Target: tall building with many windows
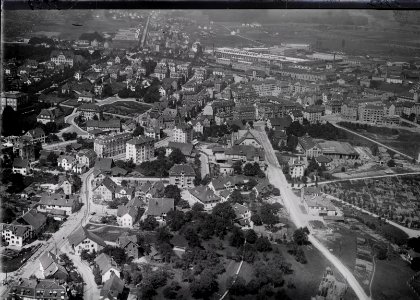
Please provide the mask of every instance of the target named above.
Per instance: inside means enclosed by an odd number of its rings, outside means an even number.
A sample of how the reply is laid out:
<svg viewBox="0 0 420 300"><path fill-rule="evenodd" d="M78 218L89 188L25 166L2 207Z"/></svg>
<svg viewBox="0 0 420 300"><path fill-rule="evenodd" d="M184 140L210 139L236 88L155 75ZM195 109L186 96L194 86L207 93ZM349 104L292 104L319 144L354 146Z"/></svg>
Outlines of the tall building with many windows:
<svg viewBox="0 0 420 300"><path fill-rule="evenodd" d="M132 133L120 133L118 134L111 134L107 136L100 136L95 139L94 144L94 150L98 157L102 158L105 157L112 157L118 155L124 154L126 150L126 142L132 138Z"/></svg>
<svg viewBox="0 0 420 300"><path fill-rule="evenodd" d="M12 107L15 111L17 111L23 106L28 103L28 95L25 93L20 92L16 91L11 91L9 92L2 92L1 95L1 109L0 113L2 113L5 107L8 106Z"/></svg>
<svg viewBox="0 0 420 300"><path fill-rule="evenodd" d="M154 139L149 137L144 137L140 136L129 140L126 144L126 160L131 160L136 164L138 164L151 159L154 157Z"/></svg>

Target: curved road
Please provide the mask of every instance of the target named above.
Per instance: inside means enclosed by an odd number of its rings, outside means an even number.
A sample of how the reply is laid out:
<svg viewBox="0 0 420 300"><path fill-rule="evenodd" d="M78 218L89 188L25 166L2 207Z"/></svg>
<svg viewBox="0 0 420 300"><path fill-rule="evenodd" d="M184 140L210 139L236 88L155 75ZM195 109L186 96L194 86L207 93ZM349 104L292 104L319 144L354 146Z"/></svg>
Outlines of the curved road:
<svg viewBox="0 0 420 300"><path fill-rule="evenodd" d="M300 198L294 194L292 190L288 187L287 181L279 165L275 154L271 144L265 132L261 131L253 130L253 132L257 138L263 145L266 155L266 159L268 163L268 168L267 173L271 184L272 184L280 190L283 202L289 213L291 219L297 227L303 227L308 226L308 216L303 214L299 207L300 202ZM351 288L352 288L359 299L369 299L369 297L349 269L320 242L311 234L309 234L308 239L312 244L315 247L329 260L344 277Z"/></svg>

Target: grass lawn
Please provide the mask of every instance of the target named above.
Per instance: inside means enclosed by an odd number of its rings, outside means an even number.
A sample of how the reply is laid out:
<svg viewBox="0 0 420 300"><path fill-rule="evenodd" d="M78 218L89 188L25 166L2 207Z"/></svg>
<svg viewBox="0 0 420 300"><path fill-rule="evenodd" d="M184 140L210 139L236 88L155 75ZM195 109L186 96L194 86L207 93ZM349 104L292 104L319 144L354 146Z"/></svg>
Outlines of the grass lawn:
<svg viewBox="0 0 420 300"><path fill-rule="evenodd" d="M226 259L224 263L224 266L226 270L224 273L218 276L217 280L219 284L219 293L222 294L225 292L227 279L230 277L234 277L239 266L240 262L237 262L233 260L227 259Z"/></svg>
<svg viewBox="0 0 420 300"><path fill-rule="evenodd" d="M30 258L30 257L39 247L34 246L34 247L27 248L23 249L17 254L17 250L15 254L11 255L5 253L1 254L0 262L0 268L2 273L15 271L21 267L24 262L26 262L26 260Z"/></svg>
<svg viewBox="0 0 420 300"><path fill-rule="evenodd" d="M311 299L311 297L316 295L323 275L327 267L329 267L333 270L334 274L339 281L344 282L345 280L335 268L326 260L318 250L312 247L304 248L304 250L307 260L307 264L301 264L295 260L295 258L288 253L286 246L281 245L281 249L286 261L292 264L293 274L285 276L285 281L286 287L289 282L293 282L296 287L292 289L288 288L285 290L291 299ZM353 292L349 289L346 294L345 299L354 299Z"/></svg>
<svg viewBox="0 0 420 300"><path fill-rule="evenodd" d="M151 108L149 107L151 106L140 103L129 101L121 101L110 104L107 104L102 106L104 112L118 114L122 115L133 116L138 113L140 114L143 113L149 109Z"/></svg>
<svg viewBox="0 0 420 300"><path fill-rule="evenodd" d="M390 261L384 260L376 260L376 268L372 286L372 295L374 299L379 300L391 299L395 300L410 299L417 299L416 295L410 289L407 284L408 279L416 273L408 266L408 264L399 257Z"/></svg>
<svg viewBox="0 0 420 300"><path fill-rule="evenodd" d="M254 270L253 271L253 266L246 262L243 262L241 269L238 275L242 277L246 282L248 282L253 278L253 274Z"/></svg>
<svg viewBox="0 0 420 300"><path fill-rule="evenodd" d="M101 225L97 225L89 224L85 228L94 233L102 238L106 241L112 242L116 242L118 238L123 234L121 233L127 232L130 234L134 234L134 233L131 229L127 228L121 228Z"/></svg>
<svg viewBox="0 0 420 300"><path fill-rule="evenodd" d="M340 259L346 266L349 270L353 270L355 266L356 254L356 239L357 233L352 230L343 227L339 227L333 231L340 236L336 240L325 243L328 249L332 249L332 253Z"/></svg>

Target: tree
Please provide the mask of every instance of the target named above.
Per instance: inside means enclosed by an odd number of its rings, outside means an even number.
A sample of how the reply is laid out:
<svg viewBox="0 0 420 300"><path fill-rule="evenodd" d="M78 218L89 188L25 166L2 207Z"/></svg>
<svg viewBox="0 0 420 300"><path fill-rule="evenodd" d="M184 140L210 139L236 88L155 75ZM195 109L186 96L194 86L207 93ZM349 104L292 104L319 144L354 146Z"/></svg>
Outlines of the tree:
<svg viewBox="0 0 420 300"><path fill-rule="evenodd" d="M1 132L3 136L17 135L21 135L22 133L22 128L21 123L17 120L20 120L19 113L18 113L10 106L5 106L3 110L2 117L2 125Z"/></svg>
<svg viewBox="0 0 420 300"><path fill-rule="evenodd" d="M378 156L379 152L379 149L377 144L375 144L377 143L373 144L370 148L373 156Z"/></svg>
<svg viewBox="0 0 420 300"><path fill-rule="evenodd" d="M68 152L72 152L73 148L72 145L66 145L65 149L67 153Z"/></svg>
<svg viewBox="0 0 420 300"><path fill-rule="evenodd" d="M270 242L267 237L260 237L256 240L255 244L257 251L262 252L267 252L272 250L272 246Z"/></svg>
<svg viewBox="0 0 420 300"><path fill-rule="evenodd" d="M188 242L189 247L193 248L202 246L201 245L201 242L199 237L194 228L189 226L184 230L183 234L185 238Z"/></svg>
<svg viewBox="0 0 420 300"><path fill-rule="evenodd" d="M293 236L294 241L299 245L303 245L307 244L308 240L307 234L303 228L299 228L295 230Z"/></svg>
<svg viewBox="0 0 420 300"><path fill-rule="evenodd" d="M239 175L242 174L242 162L240 161L235 161L232 165L233 169L235 174Z"/></svg>
<svg viewBox="0 0 420 300"><path fill-rule="evenodd" d="M169 159L173 164L177 164L186 163L186 158L185 156L180 149L176 148L173 148L172 151L169 156Z"/></svg>
<svg viewBox="0 0 420 300"><path fill-rule="evenodd" d="M54 122L49 122L45 124L44 129L45 134L48 135L52 133L56 133L58 131L57 124Z"/></svg>
<svg viewBox="0 0 420 300"><path fill-rule="evenodd" d="M204 270L200 275L198 278L194 278L194 279L190 286L190 290L193 297L197 299L198 298L205 298L205 299L213 295L218 289L218 284L215 276L212 272L208 270Z"/></svg>
<svg viewBox="0 0 420 300"><path fill-rule="evenodd" d="M134 137L144 135L144 127L143 127L139 125L138 125L133 132L133 136L136 136Z"/></svg>
<svg viewBox="0 0 420 300"><path fill-rule="evenodd" d="M230 245L234 247L238 247L242 246L245 240L244 234L242 230L236 226L233 226L232 232L230 237L229 239Z"/></svg>
<svg viewBox="0 0 420 300"><path fill-rule="evenodd" d="M232 203L236 203L243 204L244 200L244 198L239 190L236 189L230 194L229 199Z"/></svg>
<svg viewBox="0 0 420 300"><path fill-rule="evenodd" d="M103 89L102 91L102 95L105 97L109 97L113 95L114 94L113 91L112 86L108 84L106 84Z"/></svg>
<svg viewBox="0 0 420 300"><path fill-rule="evenodd" d="M390 166L391 168L396 166L396 164L394 160L392 159L390 160L389 160L387 164L389 168Z"/></svg>
<svg viewBox="0 0 420 300"><path fill-rule="evenodd" d="M414 271L418 272L416 271L420 271L420 257L414 257L411 262L411 267Z"/></svg>
<svg viewBox="0 0 420 300"><path fill-rule="evenodd" d="M159 224L153 216L148 216L145 220L140 222L140 227L141 229L151 231L155 229L159 226Z"/></svg>
<svg viewBox="0 0 420 300"><path fill-rule="evenodd" d="M248 243L253 244L257 241L258 237L256 233L253 229L250 229L245 232L245 238L247 242Z"/></svg>
<svg viewBox="0 0 420 300"><path fill-rule="evenodd" d="M93 268L93 272L95 283L98 285L102 284L102 277L101 272L98 266L96 266Z"/></svg>
<svg viewBox="0 0 420 300"><path fill-rule="evenodd" d="M177 295L177 293L181 288L181 287L177 281L173 281L170 285L165 287L163 291L163 295L165 298L166 299L176 299Z"/></svg>
<svg viewBox="0 0 420 300"><path fill-rule="evenodd" d="M258 214L252 214L251 217L251 221L255 224L253 225L260 226L263 224L262 221L261 216Z"/></svg>
<svg viewBox="0 0 420 300"><path fill-rule="evenodd" d="M77 133L75 132L66 132L62 134L63 139L66 141L72 140L77 138Z"/></svg>
<svg viewBox="0 0 420 300"><path fill-rule="evenodd" d="M184 225L186 222L185 218L185 214L183 211L173 210L172 210L167 213L166 220L167 225L169 226L172 231L177 231L181 229Z"/></svg>

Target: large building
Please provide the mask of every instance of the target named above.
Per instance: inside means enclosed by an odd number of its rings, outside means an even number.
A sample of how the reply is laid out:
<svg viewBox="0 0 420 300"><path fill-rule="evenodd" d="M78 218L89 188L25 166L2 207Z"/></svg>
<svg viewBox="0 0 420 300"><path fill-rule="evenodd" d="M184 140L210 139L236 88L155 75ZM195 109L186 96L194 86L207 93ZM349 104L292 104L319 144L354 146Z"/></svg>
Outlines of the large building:
<svg viewBox="0 0 420 300"><path fill-rule="evenodd" d="M193 131L192 126L191 126L187 124L180 124L176 126L175 127L173 130L174 135L173 136L173 140L174 142L185 143L191 143L191 142L193 138Z"/></svg>
<svg viewBox="0 0 420 300"><path fill-rule="evenodd" d="M378 124L382 123L384 115L385 115L385 110L383 105L367 104L368 105L361 106L359 109L359 120L363 122L373 123L374 124Z"/></svg>
<svg viewBox="0 0 420 300"><path fill-rule="evenodd" d="M253 88L259 96L278 96L282 93L283 93L289 90L289 84L286 82L279 81L272 79L266 79L268 80L256 81L252 82L251 84Z"/></svg>
<svg viewBox="0 0 420 300"><path fill-rule="evenodd" d="M10 284L10 288L8 292L8 297L3 299L23 299L27 300L34 299L64 300L69 299L67 291L67 284L62 284L57 280L48 279L28 278L30 279L23 278L19 278L19 280Z"/></svg>
<svg viewBox="0 0 420 300"><path fill-rule="evenodd" d="M51 60L54 64L59 65L68 65L71 67L73 66L74 60L74 53L73 53L70 51L63 51L54 50L51 54Z"/></svg>
<svg viewBox="0 0 420 300"><path fill-rule="evenodd" d="M314 106L309 106L304 109L306 110L303 110L303 117L307 120L312 124L315 124L321 121L321 117L324 115L325 111L325 107L324 106L312 105Z"/></svg>
<svg viewBox="0 0 420 300"><path fill-rule="evenodd" d="M194 187L195 172L192 166L188 164L175 164L169 171L170 184L175 185L176 185L181 189L190 188Z"/></svg>
<svg viewBox="0 0 420 300"><path fill-rule="evenodd" d="M149 137L144 137L140 136L129 140L126 144L126 160L132 160L136 164L142 163L142 162L150 160L154 157L154 139Z"/></svg>
<svg viewBox="0 0 420 300"><path fill-rule="evenodd" d="M132 133L121 133L119 134L113 134L106 136L100 136L95 139L94 144L94 150L98 157L102 158L105 157L111 157L123 154L126 152L126 142L132 138Z"/></svg>
<svg viewBox="0 0 420 300"><path fill-rule="evenodd" d="M28 94L16 91L12 91L8 92L2 92L1 95L1 111L0 113L2 113L5 107L9 106L13 108L13 110L17 111L21 109L21 107L27 104L29 100L28 95Z"/></svg>
<svg viewBox="0 0 420 300"><path fill-rule="evenodd" d="M253 51L249 51L233 48L219 48L215 50L215 56L218 58L222 58L239 61L238 60L255 63L258 62L264 62L268 63L273 62L292 62L294 63L307 61L307 59L298 58L290 57L279 55L266 54Z"/></svg>

